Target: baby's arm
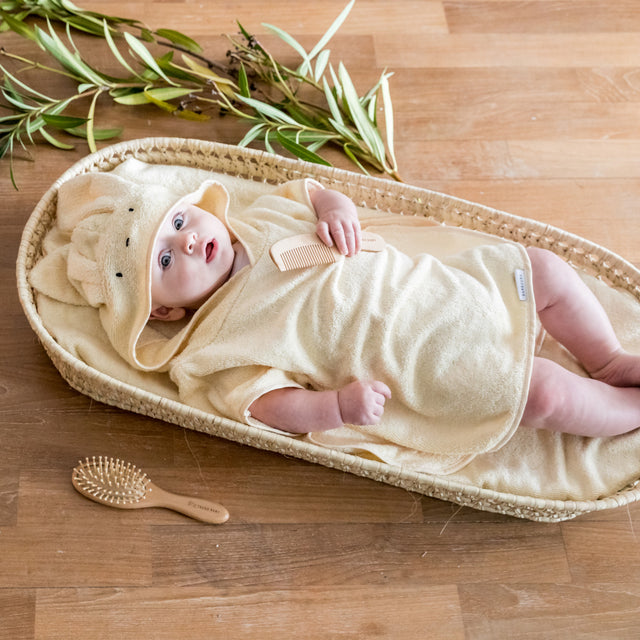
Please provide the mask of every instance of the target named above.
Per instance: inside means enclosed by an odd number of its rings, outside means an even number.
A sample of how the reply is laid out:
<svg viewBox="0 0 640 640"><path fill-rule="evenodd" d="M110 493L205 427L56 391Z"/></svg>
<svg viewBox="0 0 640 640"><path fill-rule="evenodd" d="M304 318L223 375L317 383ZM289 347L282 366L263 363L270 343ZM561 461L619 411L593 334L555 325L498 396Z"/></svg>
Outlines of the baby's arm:
<svg viewBox="0 0 640 640"><path fill-rule="evenodd" d="M328 246L335 244L338 249L343 255L351 256L359 253L361 240L361 229L356 207L352 200L345 195L337 191L329 189L322 189L318 187L310 191L310 198L315 210L318 220L316 231L321 240Z"/></svg>
<svg viewBox="0 0 640 640"><path fill-rule="evenodd" d="M391 397L391 392L385 383L377 381L355 381L336 391L316 391L290 387L273 390L265 394L253 402L249 409L252 416L269 426L293 433L303 433L323 431L340 427L345 424L364 425L374 425L379 423L383 414L385 401Z"/></svg>

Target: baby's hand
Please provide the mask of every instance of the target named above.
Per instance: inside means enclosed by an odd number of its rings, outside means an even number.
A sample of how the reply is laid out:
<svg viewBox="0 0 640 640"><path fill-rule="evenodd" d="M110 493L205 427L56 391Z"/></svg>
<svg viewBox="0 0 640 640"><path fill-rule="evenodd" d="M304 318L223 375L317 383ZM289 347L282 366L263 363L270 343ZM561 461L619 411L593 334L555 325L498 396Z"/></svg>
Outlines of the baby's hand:
<svg viewBox="0 0 640 640"><path fill-rule="evenodd" d="M316 230L317 234L324 243L328 246L335 244L340 253L347 256L353 256L359 252L361 240L361 229L356 208L352 200L340 192L327 189L319 189L310 194L318 219Z"/></svg>
<svg viewBox="0 0 640 640"><path fill-rule="evenodd" d="M338 405L342 419L345 424L362 425L375 425L379 423L383 414L386 400L391 397L391 391L387 385L379 381L356 381L347 385L338 391Z"/></svg>

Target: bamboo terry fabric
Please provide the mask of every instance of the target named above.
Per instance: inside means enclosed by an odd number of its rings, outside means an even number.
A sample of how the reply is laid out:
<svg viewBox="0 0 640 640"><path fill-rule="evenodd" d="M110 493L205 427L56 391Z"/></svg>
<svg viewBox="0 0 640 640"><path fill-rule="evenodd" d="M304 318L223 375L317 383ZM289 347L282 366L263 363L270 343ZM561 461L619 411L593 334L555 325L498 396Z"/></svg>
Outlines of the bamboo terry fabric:
<svg viewBox="0 0 640 640"><path fill-rule="evenodd" d="M333 264L280 273L269 256L269 248L280 238L314 231L316 219L304 179L275 188L250 185L244 194L242 180L227 180L228 208L221 197L217 214L246 249L251 263L222 286L177 334L155 321L130 340L134 352L121 354L132 365L147 371L168 372L184 403L242 422L262 426L249 413L250 404L263 393L282 387L299 387L319 390L339 388L355 379L378 379L388 384L393 394L379 426L343 428L310 435L310 439L325 446L367 451L401 465L410 451L420 452L420 469L445 474L461 468L478 454L498 450L512 437L522 417L533 361L536 326L528 256L521 245L496 239L439 257L426 253L410 256L390 245L381 253L361 253ZM207 172L181 167L145 168L135 161L120 165L118 172L131 178L132 172L152 189L159 173L165 180L172 170L182 190L196 188ZM61 284L46 280L63 277L64 249L55 270L45 260L32 279L39 291L70 304L75 302L53 293Z"/></svg>

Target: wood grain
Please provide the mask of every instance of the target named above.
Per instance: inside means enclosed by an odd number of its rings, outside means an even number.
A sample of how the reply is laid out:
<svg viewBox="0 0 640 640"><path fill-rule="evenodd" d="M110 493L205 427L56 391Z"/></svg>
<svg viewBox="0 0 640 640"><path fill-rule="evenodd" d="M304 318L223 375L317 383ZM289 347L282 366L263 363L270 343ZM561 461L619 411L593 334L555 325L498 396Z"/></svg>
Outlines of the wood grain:
<svg viewBox="0 0 640 640"><path fill-rule="evenodd" d="M460 507L329 469L246 447L101 405L71 390L53 368L22 314L15 289L15 258L22 228L32 208L53 181L87 151L82 143L66 154L39 144L14 160L20 192L10 186L7 160L0 161L1 218L0 293L4 308L0 320L0 640L92 638L157 639L385 638L399 640L606 638L637 639L640 615L640 507L589 514L569 523L544 525ZM398 158L406 181L540 220L604 244L640 266L640 4L634 0L462 0L458 1L360 0L331 45L334 58L344 60L359 88L371 86L385 66L394 72L391 88L395 109ZM101 1L81 6L185 31L200 40L212 58L223 59L237 19L284 55L292 56L261 23L277 24L311 47L345 5L346 0L307 4L242 0L232 4L173 0ZM144 469L164 489L219 501L231 511L231 522L221 527L204 525L167 510L115 511L87 500L71 488L71 471L79 458L92 454L126 458ZM99 103L99 126L124 126L123 140L152 135L179 135L233 143L243 137L245 124L215 115L207 124L178 122L150 107L128 108ZM76 41L96 64L113 69L113 60L97 40L81 36ZM2 47L44 59L29 43L2 32ZM40 87L57 95L67 86L61 78L48 78ZM351 168L346 158L330 155L338 167Z"/></svg>

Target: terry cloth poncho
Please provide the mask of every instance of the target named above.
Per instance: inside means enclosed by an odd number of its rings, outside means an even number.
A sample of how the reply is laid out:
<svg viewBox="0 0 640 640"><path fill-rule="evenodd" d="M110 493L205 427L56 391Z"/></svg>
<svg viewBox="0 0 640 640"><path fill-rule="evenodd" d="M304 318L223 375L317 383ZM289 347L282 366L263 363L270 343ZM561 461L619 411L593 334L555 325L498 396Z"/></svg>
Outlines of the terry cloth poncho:
<svg viewBox="0 0 640 640"><path fill-rule="evenodd" d="M132 323L124 340L121 327L104 326L118 352L135 367L149 371L168 371L186 404L242 422L265 427L251 416L248 408L259 396L278 388L338 389L356 379L376 379L385 382L393 392L380 425L347 427L311 435L325 446L339 445L346 430L352 443L353 433L433 455L435 469L441 473L457 470L479 453L497 450L509 440L520 422L526 400L533 359L535 336L535 313L528 256L522 246L507 241L474 247L442 260L426 254L412 258L389 245L380 253L363 252L333 264L280 273L268 253L275 241L297 234L315 232L316 217L308 195L308 180L287 183L242 208L228 207L222 185L213 186L218 195L203 206L223 220L245 249L251 263L225 282L177 333L156 320L142 327ZM129 252L144 263L132 267L148 288L149 251ZM130 305L149 304L148 292L137 292ZM152 222L156 227L176 198ZM202 188L197 197L187 196L190 201L201 201ZM156 229L143 235L153 239ZM113 317L106 311L100 317Z"/></svg>

